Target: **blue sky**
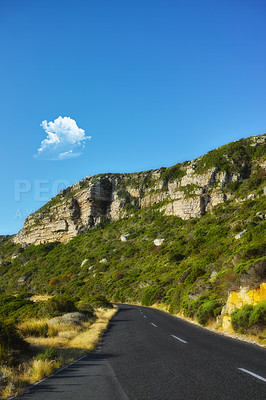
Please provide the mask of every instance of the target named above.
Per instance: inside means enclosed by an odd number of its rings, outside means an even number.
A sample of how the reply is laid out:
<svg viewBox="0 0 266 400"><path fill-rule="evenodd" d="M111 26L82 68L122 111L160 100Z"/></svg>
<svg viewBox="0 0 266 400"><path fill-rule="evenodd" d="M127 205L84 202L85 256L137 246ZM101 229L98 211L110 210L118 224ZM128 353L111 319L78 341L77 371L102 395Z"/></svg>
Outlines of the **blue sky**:
<svg viewBox="0 0 266 400"><path fill-rule="evenodd" d="M0 0L0 42L1 46L0 79L0 128L1 136L0 159L1 182L0 211L0 234L15 234L23 225L24 217L44 204L57 190L86 176L106 172L132 172L170 166L199 156L214 148L240 138L264 133L266 129L266 23L266 2L262 0L74 0ZM75 137L68 140L73 128ZM45 151L37 151L46 146Z"/></svg>

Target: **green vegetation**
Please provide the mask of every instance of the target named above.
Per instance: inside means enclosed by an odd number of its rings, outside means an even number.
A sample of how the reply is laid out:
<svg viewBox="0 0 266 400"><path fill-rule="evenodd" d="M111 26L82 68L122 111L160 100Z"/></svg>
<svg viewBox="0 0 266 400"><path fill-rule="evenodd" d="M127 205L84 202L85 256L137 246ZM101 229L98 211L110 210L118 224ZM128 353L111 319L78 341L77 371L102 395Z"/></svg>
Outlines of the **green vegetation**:
<svg viewBox="0 0 266 400"><path fill-rule="evenodd" d="M221 303L216 300L207 300L198 308L197 315L198 322L203 325L205 325L208 323L209 319L216 318L220 313L222 308Z"/></svg>
<svg viewBox="0 0 266 400"><path fill-rule="evenodd" d="M56 360L58 357L58 353L55 348L50 347L46 349L41 353L39 353L36 357L37 360Z"/></svg>
<svg viewBox="0 0 266 400"><path fill-rule="evenodd" d="M185 164L177 164L173 166L168 168L167 168L162 172L161 177L162 180L167 182L171 182L175 180L181 179L185 174L185 172L181 167Z"/></svg>
<svg viewBox="0 0 266 400"><path fill-rule="evenodd" d="M266 322L266 300L261 302L254 306L250 305L246 305L239 309L234 311L231 315L231 323L234 330L241 333L245 333L254 331L254 329L259 330L265 328Z"/></svg>
<svg viewBox="0 0 266 400"><path fill-rule="evenodd" d="M252 161L256 158L257 159L265 155L266 150L265 145L256 146L253 141L252 138L243 139L220 147L207 153L199 159L197 161L196 173L204 173L207 169L215 167L219 170L225 172L238 174L240 173L243 177L248 178L250 174ZM265 136L265 134L261 136Z"/></svg>
<svg viewBox="0 0 266 400"><path fill-rule="evenodd" d="M102 295L113 301L130 301L148 305L160 302L166 305L171 312L183 311L185 315L195 318L204 325L218 314L227 298L228 291L238 289L242 281L247 284L255 279L262 279L260 265L265 265L265 230L266 220L258 217L256 213L265 213L265 197L261 196L238 204L231 200L219 205L199 219L184 221L177 217L164 215L159 210L159 205L137 211L133 216L113 222L107 221L103 227L99 226L83 236L78 236L66 244L58 243L49 243L36 246L30 246L24 250L20 246L13 244L10 239L0 243L1 261L1 288L4 292L0 297L0 307L6 315L18 321L26 314L34 316L56 315L64 311L88 309L99 303ZM31 302L24 291L56 296L45 306ZM162 246L155 246L153 242L155 238L164 238ZM120 236L125 232L129 233L129 240L121 243ZM247 232L239 239L235 239L235 235L243 230ZM21 277L27 278L18 286ZM18 258L12 259L13 253L18 254ZM8 304L6 300L13 298Z"/></svg>
<svg viewBox="0 0 266 400"><path fill-rule="evenodd" d="M20 355L26 351L28 346L26 342L25 342L13 323L9 322L5 320L0 320L0 364L5 364L9 365L17 363Z"/></svg>

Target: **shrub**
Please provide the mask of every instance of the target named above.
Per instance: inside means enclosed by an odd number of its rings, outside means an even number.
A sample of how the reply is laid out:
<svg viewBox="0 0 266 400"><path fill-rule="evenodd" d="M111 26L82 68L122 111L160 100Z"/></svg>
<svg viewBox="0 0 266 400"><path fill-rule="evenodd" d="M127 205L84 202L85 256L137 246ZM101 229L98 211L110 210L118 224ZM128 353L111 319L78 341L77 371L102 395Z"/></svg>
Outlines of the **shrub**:
<svg viewBox="0 0 266 400"><path fill-rule="evenodd" d="M235 331L239 331L241 333L246 333L247 330L249 326L249 321L250 315L253 310L253 306L251 305L246 305L240 309L236 310L232 313L231 314L231 324L232 326Z"/></svg>
<svg viewBox="0 0 266 400"><path fill-rule="evenodd" d="M251 312L249 318L249 326L252 326L256 324L259 325L265 326L266 324L266 300L264 300L256 305Z"/></svg>
<svg viewBox="0 0 266 400"><path fill-rule="evenodd" d="M81 301L77 303L77 307L78 311L79 311L87 315L88 318L95 318L95 315L93 305L88 302Z"/></svg>
<svg viewBox="0 0 266 400"><path fill-rule="evenodd" d="M197 279L205 274L204 266L195 264L196 265L192 265L187 272L187 277L186 277L184 282L187 286L188 283L189 285L194 283Z"/></svg>
<svg viewBox="0 0 266 400"><path fill-rule="evenodd" d="M51 361L52 360L56 360L58 356L57 350L51 347L49 348L48 348L41 353L39 353L36 357L37 360L47 360Z"/></svg>
<svg viewBox="0 0 266 400"><path fill-rule="evenodd" d="M222 308L221 303L216 300L209 300L205 302L199 307L199 308L197 312L197 318L198 322L202 325L206 325L209 320L210 319L215 317L220 314Z"/></svg>
<svg viewBox="0 0 266 400"><path fill-rule="evenodd" d="M149 306L155 303L156 301L160 299L160 288L157 286L151 286L147 288L146 288L142 296L141 300L141 304L147 306Z"/></svg>
<svg viewBox="0 0 266 400"><path fill-rule="evenodd" d="M0 362L7 362L9 365L16 361L17 357L21 352L25 351L28 347L27 343L23 340L21 336L13 324L2 320L0 320Z"/></svg>
<svg viewBox="0 0 266 400"><path fill-rule="evenodd" d="M174 314L180 311L180 305L182 298L182 285L180 285L170 291L170 297L169 312Z"/></svg>
<svg viewBox="0 0 266 400"><path fill-rule="evenodd" d="M60 295L52 298L43 303L43 309L44 313L49 315L52 316L57 316L62 314L65 313L77 311L76 307L73 301L64 296Z"/></svg>
<svg viewBox="0 0 266 400"><path fill-rule="evenodd" d="M88 304L89 304L94 307L107 308L111 308L113 307L111 303L109 302L105 296L99 294L94 296L93 296L88 299Z"/></svg>
<svg viewBox="0 0 266 400"><path fill-rule="evenodd" d="M30 316L36 315L38 307L35 303L29 300L24 295L15 297L4 293L0 295L0 315L4 315L5 318L12 319L15 323L15 321L20 320L27 316L32 315Z"/></svg>
<svg viewBox="0 0 266 400"><path fill-rule="evenodd" d="M161 175L161 179L167 182L169 182L180 179L185 175L185 173L180 167L183 165L181 164L177 164L173 166L165 169L162 173Z"/></svg>

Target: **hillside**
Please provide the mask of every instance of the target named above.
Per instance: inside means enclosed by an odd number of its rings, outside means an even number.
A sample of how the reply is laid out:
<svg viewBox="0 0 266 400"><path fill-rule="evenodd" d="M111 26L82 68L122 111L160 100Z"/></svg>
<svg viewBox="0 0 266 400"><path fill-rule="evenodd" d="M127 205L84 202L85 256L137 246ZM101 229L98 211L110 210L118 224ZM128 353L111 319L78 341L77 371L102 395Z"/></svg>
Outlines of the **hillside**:
<svg viewBox="0 0 266 400"><path fill-rule="evenodd" d="M257 190L256 176L259 180L265 169L265 147L266 135L241 140L214 150L195 160L178 164L173 167L131 174L104 174L86 178L62 191L44 206L26 219L23 229L14 238L15 243L36 244L58 241L64 243L76 236L87 232L98 224L108 220L112 221L132 215L139 210L157 204L165 216L172 215L179 217L185 220L200 217L220 203L240 197L248 191ZM244 182L252 178L251 187L246 187Z"/></svg>
<svg viewBox="0 0 266 400"><path fill-rule="evenodd" d="M244 332L249 331L264 338L266 302L261 303L265 295L266 270L265 203L266 153L265 149L266 135L241 140L221 147L197 159L168 168L133 174L108 174L87 178L60 193L26 221L23 229L14 237L3 237L0 244L1 276L0 289L9 292L29 291L33 293L64 294L81 298L88 295L103 294L113 301L128 302L138 302L144 305L163 304L173 313L183 313L186 317L196 318L203 325L216 319L216 327L227 326L231 313L247 303L251 304L249 311L243 311L247 322L240 324L236 313L234 329Z"/></svg>

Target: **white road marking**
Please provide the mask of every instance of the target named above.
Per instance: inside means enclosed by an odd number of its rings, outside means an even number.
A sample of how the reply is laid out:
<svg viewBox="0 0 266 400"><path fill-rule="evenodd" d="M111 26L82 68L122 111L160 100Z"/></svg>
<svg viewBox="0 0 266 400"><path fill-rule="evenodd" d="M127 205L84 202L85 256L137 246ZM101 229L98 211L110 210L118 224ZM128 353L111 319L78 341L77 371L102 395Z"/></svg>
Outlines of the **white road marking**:
<svg viewBox="0 0 266 400"><path fill-rule="evenodd" d="M178 340L183 343L188 344L186 343L189 343L184 340L174 335L171 335L172 337Z"/></svg>
<svg viewBox="0 0 266 400"><path fill-rule="evenodd" d="M242 368L238 368L238 370L242 371L248 374L253 376L254 377L255 377L260 380L264 382L266 382L266 379L248 370Z"/></svg>
<svg viewBox="0 0 266 400"><path fill-rule="evenodd" d="M157 325L153 323L150 324L153 325L155 327L157 327Z"/></svg>
<svg viewBox="0 0 266 400"><path fill-rule="evenodd" d="M146 318L148 317L144 315L144 318Z"/></svg>

